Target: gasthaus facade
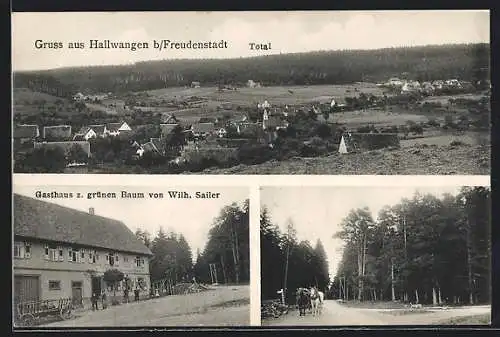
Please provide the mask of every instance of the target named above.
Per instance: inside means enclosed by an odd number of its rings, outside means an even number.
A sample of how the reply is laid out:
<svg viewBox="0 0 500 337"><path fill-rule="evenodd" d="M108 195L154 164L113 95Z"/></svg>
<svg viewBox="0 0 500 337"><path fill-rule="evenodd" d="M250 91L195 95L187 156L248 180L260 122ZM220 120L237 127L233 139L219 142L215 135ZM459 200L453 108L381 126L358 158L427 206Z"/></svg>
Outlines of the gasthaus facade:
<svg viewBox="0 0 500 337"><path fill-rule="evenodd" d="M13 244L14 294L14 303L65 298L71 298L74 306L89 306L92 292L106 292L109 296L123 294L123 289L127 284L131 292L139 288L141 297L148 296L150 290L149 259L152 255L151 251L145 246L123 222L96 215L92 207L88 213L15 194L14 199L14 240ZM125 275L124 280L118 283L115 289L104 281L103 276L107 269L118 269Z"/></svg>

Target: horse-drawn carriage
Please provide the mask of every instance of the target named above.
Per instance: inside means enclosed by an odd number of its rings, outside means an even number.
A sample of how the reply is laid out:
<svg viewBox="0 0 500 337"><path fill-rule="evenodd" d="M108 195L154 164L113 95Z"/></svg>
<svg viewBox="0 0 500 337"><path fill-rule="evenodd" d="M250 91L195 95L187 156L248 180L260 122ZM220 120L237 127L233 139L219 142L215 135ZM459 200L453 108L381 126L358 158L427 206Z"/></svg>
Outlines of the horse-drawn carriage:
<svg viewBox="0 0 500 337"><path fill-rule="evenodd" d="M15 306L16 313L15 314L15 322L17 326L29 327L39 324L41 319L56 317L63 320L71 318L72 312L72 298L62 298L64 299L23 302L17 303Z"/></svg>

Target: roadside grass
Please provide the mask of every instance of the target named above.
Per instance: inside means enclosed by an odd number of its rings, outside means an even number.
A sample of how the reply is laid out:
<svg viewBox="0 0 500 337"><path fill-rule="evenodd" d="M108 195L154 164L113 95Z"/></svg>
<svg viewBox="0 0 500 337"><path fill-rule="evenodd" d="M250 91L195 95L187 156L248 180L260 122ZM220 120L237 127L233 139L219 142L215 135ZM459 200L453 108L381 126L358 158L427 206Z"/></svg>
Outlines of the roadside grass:
<svg viewBox="0 0 500 337"><path fill-rule="evenodd" d="M345 307L354 308L376 309L404 309L404 305L403 303L387 301L379 302L372 302L348 301L349 302L344 302L340 304Z"/></svg>
<svg viewBox="0 0 500 337"><path fill-rule="evenodd" d="M491 315L489 314L479 314L477 315L473 315L458 317L453 318L438 322L437 324L442 325L490 325L491 323Z"/></svg>

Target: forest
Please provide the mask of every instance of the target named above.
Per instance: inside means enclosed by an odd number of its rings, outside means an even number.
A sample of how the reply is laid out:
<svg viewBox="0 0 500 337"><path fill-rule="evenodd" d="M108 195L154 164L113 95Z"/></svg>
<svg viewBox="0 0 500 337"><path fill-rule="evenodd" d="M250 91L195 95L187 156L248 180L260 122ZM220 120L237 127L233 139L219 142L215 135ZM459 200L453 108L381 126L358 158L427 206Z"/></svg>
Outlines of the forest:
<svg viewBox="0 0 500 337"><path fill-rule="evenodd" d="M287 223L287 230L283 233L276 224L274 224L268 210L263 206L260 218L261 262L261 299L265 300L278 298L281 296L276 292L283 288L287 289L286 294L286 303L295 303L295 290L300 287L305 287L316 286L326 293L329 283L329 267L327 257L322 242L318 239L313 248L309 241L298 241L297 234L293 221L290 218Z"/></svg>
<svg viewBox="0 0 500 337"><path fill-rule="evenodd" d="M167 232L161 227L155 235L141 229L137 229L136 235L145 245L151 249L153 256L150 262L150 274L152 282L167 279L173 283L190 282L196 277L197 282L211 284L209 264L215 262L219 275L218 283L227 284L248 284L250 278L249 249L249 203L247 199L242 206L234 203L221 209L219 216L214 220L209 231L209 236L203 251L197 251L193 262L193 253L191 248L183 235L175 232Z"/></svg>
<svg viewBox="0 0 500 337"><path fill-rule="evenodd" d="M372 301L399 301L415 303L456 305L461 304L484 304L491 303L491 273L490 212L491 204L489 187L463 187L457 195L445 194L440 198L430 194L415 193L412 198L403 198L398 204L384 207L375 220L368 208L354 209L342 220L341 230L333 235L344 242L343 256L332 284L332 293L345 300Z"/></svg>
<svg viewBox="0 0 500 337"><path fill-rule="evenodd" d="M14 88L24 88L68 98L78 91L92 93L112 92L121 93L190 85L194 81L200 82L202 86L229 85L243 86L251 79L265 86L293 85L342 84L358 82L375 82L386 81L390 77L404 75L408 78L422 81L454 78L475 83L480 80L489 79L490 47L484 44L467 44L390 48L374 50L347 50L300 53L221 60L214 59L196 60L169 60L138 62L132 65L106 66L94 66L75 68L62 68L40 71L14 72Z"/></svg>

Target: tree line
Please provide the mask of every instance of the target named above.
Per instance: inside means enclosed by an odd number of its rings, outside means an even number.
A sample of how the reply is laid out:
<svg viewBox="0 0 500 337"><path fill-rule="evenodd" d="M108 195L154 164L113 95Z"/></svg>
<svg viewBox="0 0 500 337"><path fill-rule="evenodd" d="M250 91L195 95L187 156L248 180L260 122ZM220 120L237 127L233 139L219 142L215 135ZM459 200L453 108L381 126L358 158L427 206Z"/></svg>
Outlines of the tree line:
<svg viewBox="0 0 500 337"><path fill-rule="evenodd" d="M195 80L205 85L245 85L250 78L267 86L283 85L343 84L364 81L369 82L384 81L391 77L406 73L407 77L422 81L453 78L474 82L489 79L489 44L467 44L388 48L376 50L350 50L314 52L219 60L210 59L200 60L168 60L140 62L132 65L66 68L32 72L15 72L14 77L14 87L22 87L66 97L77 91L108 92L120 92L139 91L189 85Z"/></svg>
<svg viewBox="0 0 500 337"><path fill-rule="evenodd" d="M309 241L298 241L295 226L292 220L288 220L286 232L282 232L277 225L273 223L271 216L265 206L261 212L260 219L261 261L261 299L264 300L278 298L280 295L276 293L281 289L286 289L285 294L287 303L295 303L295 290L300 287L305 287L316 286L321 290L326 291L329 284L329 270L327 257L322 242L318 239L313 248Z"/></svg>
<svg viewBox="0 0 500 337"><path fill-rule="evenodd" d="M433 195L416 193L412 198L403 198L398 204L383 207L375 220L368 208L352 209L342 222L340 231L333 236L343 240L345 247L331 291L342 299L355 299L360 301L389 300L428 304L466 304L489 303L491 298L490 263L491 250L490 239L490 228L491 190L486 187L463 187L457 195L445 194L440 198Z"/></svg>
<svg viewBox="0 0 500 337"><path fill-rule="evenodd" d="M191 282L194 276L198 282L211 283L209 264L215 264L219 274L218 283L249 283L249 202L247 199L241 207L234 203L223 208L218 216L213 222L209 234L208 240L203 251L197 251L193 262L193 253L191 248L183 235L175 232L165 232L162 226L154 236L147 231L139 229L135 232L136 237L152 250L153 256L150 262L150 273L151 281L169 280L172 284L183 282Z"/></svg>

